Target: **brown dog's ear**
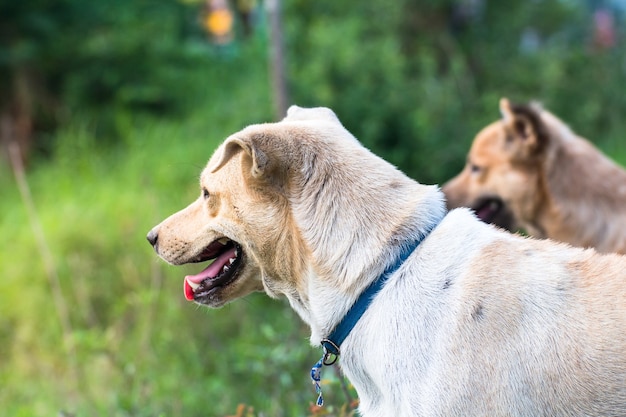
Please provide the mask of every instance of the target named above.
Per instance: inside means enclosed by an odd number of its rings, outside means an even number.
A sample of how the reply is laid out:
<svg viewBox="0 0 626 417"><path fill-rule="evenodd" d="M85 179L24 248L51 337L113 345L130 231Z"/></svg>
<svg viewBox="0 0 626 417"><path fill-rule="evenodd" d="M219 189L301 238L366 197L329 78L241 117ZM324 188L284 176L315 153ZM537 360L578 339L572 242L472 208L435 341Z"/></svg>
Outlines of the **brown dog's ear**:
<svg viewBox="0 0 626 417"><path fill-rule="evenodd" d="M506 142L515 155L521 158L526 158L540 153L546 146L548 139L546 127L540 115L540 109L537 104L522 105L511 104L507 98L500 99L500 110L506 133Z"/></svg>
<svg viewBox="0 0 626 417"><path fill-rule="evenodd" d="M510 101L506 98L504 97L500 99L499 106L500 111L502 118L506 123L514 118L513 110L512 112L511 107Z"/></svg>
<svg viewBox="0 0 626 417"><path fill-rule="evenodd" d="M244 137L232 137L226 141L222 147L222 153L217 159L215 163L209 168L210 172L215 172L219 169L238 152L242 150L250 156L252 160L252 164L251 173L253 177L258 178L262 177L268 165L268 159L266 154L257 146L255 146L255 139L251 136L246 136Z"/></svg>

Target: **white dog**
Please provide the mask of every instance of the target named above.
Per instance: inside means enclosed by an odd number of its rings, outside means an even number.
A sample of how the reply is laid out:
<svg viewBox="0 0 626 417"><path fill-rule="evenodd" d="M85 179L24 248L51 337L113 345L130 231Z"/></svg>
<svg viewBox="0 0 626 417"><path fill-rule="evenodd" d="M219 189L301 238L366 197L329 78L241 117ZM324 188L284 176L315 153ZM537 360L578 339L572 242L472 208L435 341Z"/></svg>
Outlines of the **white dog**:
<svg viewBox="0 0 626 417"><path fill-rule="evenodd" d="M563 244L518 237L484 224L465 208L446 213L441 192L435 187L418 184L359 144L328 108L304 109L292 106L283 122L251 126L229 137L217 150L200 177L200 198L150 231L147 238L162 258L174 265L213 260L201 273L185 277L185 296L214 308L259 289L273 297L284 296L311 329L311 343L318 347L323 341L327 365L339 354L342 369L358 391L362 416L626 416L626 257L573 248ZM323 365L320 361L312 371L316 381Z"/></svg>

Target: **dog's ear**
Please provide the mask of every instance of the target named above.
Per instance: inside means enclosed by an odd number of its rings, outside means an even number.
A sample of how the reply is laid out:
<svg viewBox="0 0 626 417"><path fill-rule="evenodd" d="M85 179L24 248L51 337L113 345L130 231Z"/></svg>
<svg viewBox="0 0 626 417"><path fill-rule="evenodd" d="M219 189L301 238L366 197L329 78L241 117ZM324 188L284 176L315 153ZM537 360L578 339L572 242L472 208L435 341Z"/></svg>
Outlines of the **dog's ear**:
<svg viewBox="0 0 626 417"><path fill-rule="evenodd" d="M504 122L516 136L518 138L525 141L534 137L535 124L532 115L532 109L528 106L512 105L507 98L502 98L500 101L500 111Z"/></svg>
<svg viewBox="0 0 626 417"><path fill-rule="evenodd" d="M314 120L323 120L332 122L341 123L336 115L331 109L323 107L309 108L303 108L295 105L291 105L287 112L287 116L282 120L285 121Z"/></svg>
<svg viewBox="0 0 626 417"><path fill-rule="evenodd" d="M499 106L500 111L503 121L507 122L511 121L514 117L514 115L511 109L511 104L508 98L504 97L500 99Z"/></svg>
<svg viewBox="0 0 626 417"><path fill-rule="evenodd" d="M517 156L521 158L527 158L541 153L547 144L548 138L547 130L540 113L541 109L537 104L523 105L512 104L507 98L500 99L500 110L506 134L506 144L513 152Z"/></svg>
<svg viewBox="0 0 626 417"><path fill-rule="evenodd" d="M256 144L253 136L239 136L237 137L231 137L223 144L221 154L217 157L216 162L209 167L209 172L215 172L225 164L238 152L242 150L248 154L251 157L252 161L251 173L253 177L258 178L262 177L268 165L268 157Z"/></svg>

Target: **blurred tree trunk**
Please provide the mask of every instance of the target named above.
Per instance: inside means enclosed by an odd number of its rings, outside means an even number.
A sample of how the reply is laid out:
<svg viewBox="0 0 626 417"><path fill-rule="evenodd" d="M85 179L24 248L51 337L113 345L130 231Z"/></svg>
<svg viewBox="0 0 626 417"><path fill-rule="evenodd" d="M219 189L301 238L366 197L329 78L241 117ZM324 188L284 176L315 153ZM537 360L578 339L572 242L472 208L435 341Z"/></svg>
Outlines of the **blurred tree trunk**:
<svg viewBox="0 0 626 417"><path fill-rule="evenodd" d="M8 148L12 143L16 144L19 151L22 165L26 163L32 147L33 119L33 103L31 82L27 70L23 68L16 68L13 72L10 82L8 99L0 112L0 144L2 144L2 152L8 156Z"/></svg>
<svg viewBox="0 0 626 417"><path fill-rule="evenodd" d="M271 77L275 117L276 121L282 119L286 114L287 109L289 105L289 96L286 79L285 72L283 37L281 9L281 0L266 0L266 8L268 16L270 33L270 40L269 45L270 51L270 73Z"/></svg>

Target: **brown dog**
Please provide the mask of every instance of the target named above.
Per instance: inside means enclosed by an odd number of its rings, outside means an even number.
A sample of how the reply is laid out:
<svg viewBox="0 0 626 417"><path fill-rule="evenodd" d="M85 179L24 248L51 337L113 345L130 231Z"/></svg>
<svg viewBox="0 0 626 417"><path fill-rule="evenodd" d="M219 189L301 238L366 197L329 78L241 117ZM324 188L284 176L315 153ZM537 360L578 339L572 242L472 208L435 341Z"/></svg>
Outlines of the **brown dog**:
<svg viewBox="0 0 626 417"><path fill-rule="evenodd" d="M589 142L573 133L566 124L537 104L513 105L505 98L500 101L501 119L484 128L475 138L469 153L466 165L462 172L443 186L449 208L463 206L472 207L480 219L513 231L522 228L533 236L550 238L583 247L593 247L602 252L626 253L626 172L603 154Z"/></svg>

